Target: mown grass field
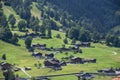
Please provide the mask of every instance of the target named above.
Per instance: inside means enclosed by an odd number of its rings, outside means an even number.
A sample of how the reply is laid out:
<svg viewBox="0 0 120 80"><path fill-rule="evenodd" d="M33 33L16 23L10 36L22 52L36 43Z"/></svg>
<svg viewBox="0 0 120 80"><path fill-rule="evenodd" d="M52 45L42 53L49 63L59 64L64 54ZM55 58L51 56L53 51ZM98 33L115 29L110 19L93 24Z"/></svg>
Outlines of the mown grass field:
<svg viewBox="0 0 120 80"><path fill-rule="evenodd" d="M7 57L7 59L6 61L11 63L14 64L18 64L18 66L23 67L30 67L33 69L29 71L26 72L32 76L48 75L59 74L71 73L83 71L88 72L95 72L99 69L114 67L120 67L120 50L119 48L109 47L106 46L101 44L93 44L91 45L96 47L94 48L82 48L83 53L81 54L79 53L75 54L72 52L68 52L68 55L67 55L63 52L64 53L59 53L55 55L56 58L60 60L62 57L69 56L71 55L80 57L85 58L95 58L97 59L97 63L96 64L92 63L88 64L69 64L66 66L61 68L64 68L60 71L56 71L52 70L49 68L41 68L39 69L33 65L39 61L41 64L42 62L42 66L44 66L43 63L44 59L40 59L32 57L30 53L25 49L24 40L19 40L19 44L21 44L21 46L17 46L6 43L2 41L0 41L0 57L5 53ZM33 42L31 43L43 43L47 44L47 47L52 47L50 46L56 47L60 47L64 44L63 41L65 34L61 32L56 31L52 31L53 35L52 34L53 38L51 39L43 39L39 38L33 39ZM76 80L76 77L74 76L64 76L62 77L57 77L51 79L53 80ZM97 77L93 80L110 80L110 77ZM24 77L28 77L21 71L20 71L15 74L18 74L20 76ZM55 36L58 34L60 34L62 38L61 39L57 39ZM69 40L68 39L69 43L69 44L65 46L69 46L71 41ZM39 50L43 53L48 53L45 51L43 51ZM118 54L115 54L116 53Z"/></svg>

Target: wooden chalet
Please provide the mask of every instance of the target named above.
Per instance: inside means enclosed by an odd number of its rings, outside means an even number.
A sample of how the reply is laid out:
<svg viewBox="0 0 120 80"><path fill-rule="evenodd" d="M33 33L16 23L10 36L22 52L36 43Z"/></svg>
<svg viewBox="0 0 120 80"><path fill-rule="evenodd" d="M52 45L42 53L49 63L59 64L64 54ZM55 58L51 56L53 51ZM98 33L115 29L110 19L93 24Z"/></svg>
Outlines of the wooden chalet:
<svg viewBox="0 0 120 80"><path fill-rule="evenodd" d="M49 59L54 58L54 54L52 53L48 54L45 54L45 58Z"/></svg>
<svg viewBox="0 0 120 80"><path fill-rule="evenodd" d="M109 69L110 68L106 69L98 70L99 73L104 73L113 74L117 75L120 74L120 68L116 68L116 69L111 68Z"/></svg>
<svg viewBox="0 0 120 80"><path fill-rule="evenodd" d="M71 59L71 63L75 63L75 64L79 63L83 64L84 63L83 58L76 57L72 57Z"/></svg>
<svg viewBox="0 0 120 80"><path fill-rule="evenodd" d="M46 48L46 44L32 44L32 47L38 49L45 50Z"/></svg>
<svg viewBox="0 0 120 80"><path fill-rule="evenodd" d="M96 59L84 59L84 62L89 63L96 63Z"/></svg>
<svg viewBox="0 0 120 80"><path fill-rule="evenodd" d="M91 43L89 42L81 42L77 44L75 44L75 46L76 48L81 47L90 47L91 45Z"/></svg>
<svg viewBox="0 0 120 80"><path fill-rule="evenodd" d="M54 51L78 51L79 49L80 48L72 47L70 48L54 48Z"/></svg>
<svg viewBox="0 0 120 80"><path fill-rule="evenodd" d="M32 55L34 57L42 58L42 56L43 58L42 53L38 52L33 52Z"/></svg>
<svg viewBox="0 0 120 80"><path fill-rule="evenodd" d="M1 62L0 65L3 71L4 70L11 69L12 67L12 65L6 62Z"/></svg>
<svg viewBox="0 0 120 80"><path fill-rule="evenodd" d="M94 77L94 75L89 73L81 73L83 74L79 74L75 75L78 77L78 80L92 80Z"/></svg>
<svg viewBox="0 0 120 80"><path fill-rule="evenodd" d="M60 61L56 59L50 59L52 60L48 59L44 61L44 66L47 67L54 69L61 69Z"/></svg>

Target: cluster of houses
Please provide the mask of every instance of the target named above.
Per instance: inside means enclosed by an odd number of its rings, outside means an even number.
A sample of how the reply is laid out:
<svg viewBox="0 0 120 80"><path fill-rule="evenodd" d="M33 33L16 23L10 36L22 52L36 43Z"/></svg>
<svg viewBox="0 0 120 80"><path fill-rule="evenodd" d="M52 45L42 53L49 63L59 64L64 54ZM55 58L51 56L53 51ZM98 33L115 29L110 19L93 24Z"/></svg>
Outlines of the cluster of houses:
<svg viewBox="0 0 120 80"><path fill-rule="evenodd" d="M36 43L38 44L32 44L32 48L34 49L47 50L60 51L75 51L80 52L80 47L91 47L91 43L89 42L81 42L77 44L73 44L75 45L73 47L65 48L66 47L62 48L64 47L60 48L52 48L48 49L46 46L46 44L42 44Z"/></svg>
<svg viewBox="0 0 120 80"><path fill-rule="evenodd" d="M53 48L48 48L47 49L46 44L42 44L36 43L38 44L32 44L31 48L32 47L34 49L44 50L57 51L65 51L63 52L72 51L81 52L80 48L75 46L76 47L71 47L67 48L63 47L65 48L61 47L63 48L55 48L51 47Z"/></svg>
<svg viewBox="0 0 120 80"><path fill-rule="evenodd" d="M43 56L43 54L39 52L32 52L31 56L32 55L34 57L40 58L44 58L45 59L44 64L45 67L47 67L55 69L61 70L61 66L65 66L68 64L66 63L74 64L78 64L91 63L96 63L96 59L86 59L78 57L73 57L75 56L69 57L69 62L66 61L68 60L64 60L60 61L59 60L54 58L55 54L52 53L46 54Z"/></svg>
<svg viewBox="0 0 120 80"><path fill-rule="evenodd" d="M74 64L78 64L91 63L96 63L96 59L87 59L76 57L72 57L70 60L70 62L66 62L64 61L60 62L60 61L54 58L55 57L50 54L49 57L48 55L44 62L45 67L47 67L55 69L61 70L61 66L66 66L68 64L66 63ZM51 55L51 56L50 57L50 55Z"/></svg>
<svg viewBox="0 0 120 80"><path fill-rule="evenodd" d="M53 68L51 69L57 70L61 70L62 69L61 66L65 66L67 64L65 62L61 62L58 60L54 58L54 54L53 53L47 54L46 53L44 57L42 54L42 53L37 52L33 52L32 55L33 57L44 58L45 58L44 65L46 67Z"/></svg>
<svg viewBox="0 0 120 80"><path fill-rule="evenodd" d="M120 68L108 68L110 69L106 69L98 70L99 73L104 73L110 75L116 75L120 74Z"/></svg>

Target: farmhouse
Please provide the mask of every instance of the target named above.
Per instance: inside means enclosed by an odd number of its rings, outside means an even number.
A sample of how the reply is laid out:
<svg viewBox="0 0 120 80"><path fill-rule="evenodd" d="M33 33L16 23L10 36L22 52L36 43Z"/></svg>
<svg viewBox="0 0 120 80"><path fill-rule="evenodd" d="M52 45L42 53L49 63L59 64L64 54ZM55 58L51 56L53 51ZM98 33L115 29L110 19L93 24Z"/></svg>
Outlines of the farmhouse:
<svg viewBox="0 0 120 80"><path fill-rule="evenodd" d="M78 80L90 80L94 78L94 75L93 75L89 73L81 73L83 74L79 74L75 75L78 77Z"/></svg>
<svg viewBox="0 0 120 80"><path fill-rule="evenodd" d="M42 58L42 56L43 58L42 53L38 52L33 52L32 55L34 57Z"/></svg>
<svg viewBox="0 0 120 80"><path fill-rule="evenodd" d="M54 51L69 51L71 49L67 48L54 48Z"/></svg>
<svg viewBox="0 0 120 80"><path fill-rule="evenodd" d="M46 44L32 44L32 47L38 49L45 50L46 48Z"/></svg>
<svg viewBox="0 0 120 80"><path fill-rule="evenodd" d="M28 36L32 36L30 37L35 38L39 36L39 35L34 33L30 33L28 34L26 35Z"/></svg>
<svg viewBox="0 0 120 80"><path fill-rule="evenodd" d="M77 44L75 44L75 46L76 48L81 47L90 47L91 45L91 43L89 42L81 42Z"/></svg>
<svg viewBox="0 0 120 80"><path fill-rule="evenodd" d="M38 77L40 76L36 77L36 79L34 80L51 80L49 78L44 76L42 76Z"/></svg>
<svg viewBox="0 0 120 80"><path fill-rule="evenodd" d="M45 68L46 67L53 68L54 69L61 70L61 68L60 61L56 59L50 59L52 60L49 59L48 61L48 59L44 61Z"/></svg>
<svg viewBox="0 0 120 80"><path fill-rule="evenodd" d="M8 63L4 62L1 62L0 65L2 69L2 70L6 70L12 68L12 65Z"/></svg>
<svg viewBox="0 0 120 80"><path fill-rule="evenodd" d="M76 63L74 64L81 63L83 64L84 63L83 58L76 57L72 57L71 59L71 63Z"/></svg>
<svg viewBox="0 0 120 80"><path fill-rule="evenodd" d="M85 59L84 62L91 63L96 63L96 59Z"/></svg>
<svg viewBox="0 0 120 80"><path fill-rule="evenodd" d="M48 54L45 54L45 57L48 59L54 58L54 54L52 53Z"/></svg>
<svg viewBox="0 0 120 80"><path fill-rule="evenodd" d="M54 48L54 51L79 51L79 48L72 47L70 48Z"/></svg>

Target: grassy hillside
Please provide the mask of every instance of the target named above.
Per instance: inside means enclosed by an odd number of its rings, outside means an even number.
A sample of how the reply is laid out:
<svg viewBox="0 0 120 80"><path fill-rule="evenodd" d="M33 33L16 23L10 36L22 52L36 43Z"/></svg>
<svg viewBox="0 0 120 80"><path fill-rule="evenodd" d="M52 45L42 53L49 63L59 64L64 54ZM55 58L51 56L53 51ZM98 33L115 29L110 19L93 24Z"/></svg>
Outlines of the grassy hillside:
<svg viewBox="0 0 120 80"><path fill-rule="evenodd" d="M83 26L88 29L91 29L93 31L94 29L99 32L109 32L109 30L119 24L118 15L117 18L115 14L117 10L118 12L119 10L118 1L114 0L89 0L90 1L86 0L74 0L76 1L70 0L47 0L51 3L53 3L53 5L57 5L58 7L63 9L64 10L70 12L68 13L76 17L78 21L79 19L81 23L81 26ZM84 26L84 24L88 24L88 26ZM90 27L91 26L93 27Z"/></svg>
<svg viewBox="0 0 120 80"><path fill-rule="evenodd" d="M53 47L62 47L63 43L64 44L63 40L65 37L65 33L60 32L58 31L54 31L53 29L52 34L52 39L43 39L37 38L33 40L33 43L40 43L47 44L47 47L50 47L48 48ZM61 38L62 39L56 38L56 36L57 34L60 34ZM70 40L69 38L68 40Z"/></svg>
<svg viewBox="0 0 120 80"><path fill-rule="evenodd" d="M20 64L21 66L27 63L28 63L29 66L31 63L30 61L32 60L33 62L34 58L33 59L30 55L30 53L28 53L26 49L22 47L18 46L15 46L8 43L6 43L2 41L0 41L0 50L1 48L0 53L1 53L0 56L2 56L2 54L6 54L7 58L7 60L6 61L11 63L14 64L15 63L16 64ZM35 59L35 60L36 60L37 59Z"/></svg>
<svg viewBox="0 0 120 80"><path fill-rule="evenodd" d="M97 60L97 64L80 64L72 65L68 64L67 66L63 67L63 70L61 71L54 71L48 68L43 68L37 69L39 68L34 67L34 63L37 63L39 60L42 64L43 62L43 60L40 60L36 58L31 57L30 55L22 45L21 47L17 46L17 47L13 45L6 43L2 41L0 41L0 50L1 48L0 53L1 53L0 56L4 53L7 55L7 61L11 63L19 64L19 66L24 67L24 66L28 66L32 68L32 70L31 71L27 71L31 76L48 75L57 74L70 73L84 71L82 70L89 72L96 72L96 70L110 67L120 67L120 60L119 62L120 56L120 49L116 48L110 48L106 46L99 44L94 44L92 45L97 47L93 48L83 48L82 51L83 49L83 54L74 54L71 52L70 51L68 56L71 55L77 56L85 58L96 58ZM60 53L56 55L56 58L60 59L63 56L67 56L63 53ZM59 77L53 78L53 80L57 79L58 80L62 80L60 79L66 80L66 79L68 76L64 77ZM27 77L26 76L25 74L24 76L24 73L20 71L21 72L15 73L20 75L19 76ZM75 80L75 76L73 77L74 76L69 76L69 80ZM105 80L109 80L111 78L107 77L106 76ZM116 55L112 52L115 51L117 54ZM101 79L102 80L104 80L102 76ZM95 79L96 80L99 78Z"/></svg>
<svg viewBox="0 0 120 80"><path fill-rule="evenodd" d="M7 19L11 13L12 14L15 16L16 20L17 24L18 23L20 19L21 19L19 15L17 15L15 11L14 11L12 7L3 5L3 9L5 16L6 14Z"/></svg>
<svg viewBox="0 0 120 80"><path fill-rule="evenodd" d="M63 57L73 55L74 56L78 56L84 58L96 58L97 60L97 64L77 64L73 65L69 64L67 66L63 67L63 70L61 71L55 71L48 68L41 68L39 69L33 65L39 61L41 62L43 67L43 61L45 60L41 59L33 58L29 52L25 49L24 40L20 40L19 43L22 45L20 46L16 46L6 43L2 41L0 41L0 56L5 53L7 56L7 61L11 63L19 64L20 67L24 67L25 66L30 67L33 69L29 71L26 72L32 76L49 75L55 74L59 74L70 73L83 71L90 72L96 72L96 70L105 68L114 67L120 67L120 49L118 48L110 47L104 46L106 45L97 44L93 44L91 45L96 47L94 48L82 48L83 52L83 54L77 53L79 54L74 54L73 52L69 52L69 54L67 55L64 54L66 53L59 53L55 55L56 58L60 60ZM52 34L53 38L51 39L41 39L39 38L33 39L33 43L44 43L48 45L47 47L52 47L50 46L57 47L61 47L63 43L63 39L65 36L65 34L61 32L56 31L52 31L53 35ZM61 80L61 79L65 80L69 77L69 80L74 80L77 78L74 76L67 76L65 77L56 77L51 80ZM19 76L26 77L26 75L21 71L20 71L15 74L18 74ZM110 80L110 77L104 77L106 78L101 77L100 76L101 80ZM55 38L56 34L60 34L62 38L60 39ZM98 80L99 76L98 78L95 78L95 80ZM42 52L44 53L43 50ZM68 44L67 46L69 46Z"/></svg>
<svg viewBox="0 0 120 80"><path fill-rule="evenodd" d="M32 5L32 9L31 10L32 16L38 17L40 20L41 16L41 11L36 7L37 3L33 2Z"/></svg>

